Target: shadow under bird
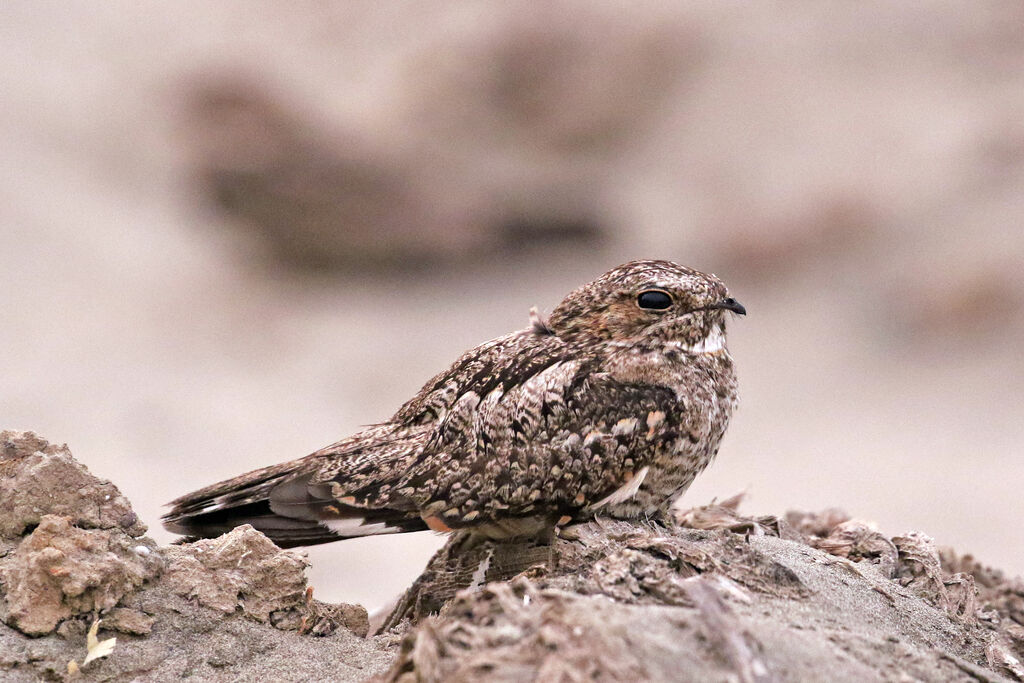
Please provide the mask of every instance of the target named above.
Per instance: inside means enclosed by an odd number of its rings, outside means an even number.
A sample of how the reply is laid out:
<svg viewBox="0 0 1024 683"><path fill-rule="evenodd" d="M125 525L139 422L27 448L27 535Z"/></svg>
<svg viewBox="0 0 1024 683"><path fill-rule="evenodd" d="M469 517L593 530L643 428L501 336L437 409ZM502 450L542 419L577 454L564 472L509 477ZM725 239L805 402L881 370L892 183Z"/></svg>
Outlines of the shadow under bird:
<svg viewBox="0 0 1024 683"><path fill-rule="evenodd" d="M663 260L625 263L569 294L545 321L532 311L530 327L473 348L431 380L390 418L303 458L253 471L176 499L163 519L167 530L190 537L213 537L247 522L283 547L310 545L359 536L425 530L466 530L489 540L548 535L559 526L598 515L619 518L661 517L715 456L737 401L735 367L724 342L727 313L746 314L718 278Z"/></svg>

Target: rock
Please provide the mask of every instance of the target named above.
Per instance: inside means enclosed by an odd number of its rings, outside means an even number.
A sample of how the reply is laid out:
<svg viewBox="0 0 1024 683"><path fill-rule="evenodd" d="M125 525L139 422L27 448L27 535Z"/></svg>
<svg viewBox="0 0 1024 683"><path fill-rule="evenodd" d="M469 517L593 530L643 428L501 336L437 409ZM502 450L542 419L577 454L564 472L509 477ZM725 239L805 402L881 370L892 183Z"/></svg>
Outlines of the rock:
<svg viewBox="0 0 1024 683"><path fill-rule="evenodd" d="M250 525L243 525L216 539L206 539L167 548L165 552L168 562L168 568L163 578L163 584L175 593L195 600L202 605L230 615L239 609L247 616L263 623L269 622L272 612L304 608L306 587L305 572L308 563L302 551L283 551Z"/></svg>
<svg viewBox="0 0 1024 683"><path fill-rule="evenodd" d="M205 681L292 681L323 680L358 681L385 669L393 658L388 639L366 639L367 613L359 606L326 604L306 599L305 557L297 551L283 551L250 527L239 528L220 538L161 549L142 534L145 528L113 484L97 479L73 459L66 447L55 447L30 432L3 432L0 438L0 585L0 678L6 682L71 679L89 681L177 681L183 678ZM98 618L101 641L116 635L118 640L111 655L85 664L87 631Z"/></svg>
<svg viewBox="0 0 1024 683"><path fill-rule="evenodd" d="M71 525L85 529L117 529L132 537L143 536L147 527L139 521L128 502L113 483L95 477L82 465L73 459L66 446L55 446L31 432L1 431L0 436L0 539L16 539L29 529L38 525L45 514L67 516Z"/></svg>
<svg viewBox="0 0 1024 683"><path fill-rule="evenodd" d="M706 681L830 680L835 681L887 680L892 671L901 671L914 680L936 681L959 680L966 668L999 681L999 676L987 668L987 649L994 635L977 624L953 622L932 604L874 571L850 572L845 567L855 565L800 543L767 535L742 537L723 530L663 529L646 525L606 524L590 528L580 541L561 542L554 570L459 591L437 616L426 617L404 638L397 662L380 681L447 680L598 680Z"/></svg>
<svg viewBox="0 0 1024 683"><path fill-rule="evenodd" d="M146 635L150 633L156 619L140 610L123 608L118 607L111 610L104 615L102 622L104 628L132 635Z"/></svg>
<svg viewBox="0 0 1024 683"><path fill-rule="evenodd" d="M0 617L6 623L29 635L41 635L53 631L61 621L74 615L112 608L127 594L159 574L163 562L152 541L101 530L87 530L72 526L66 517L45 515L37 527L14 551L0 561L0 581L5 589Z"/></svg>
<svg viewBox="0 0 1024 683"><path fill-rule="evenodd" d="M584 6L570 11L546 6L494 11L475 28L401 53L373 97L395 100L370 117L348 110L333 110L323 98L312 106L300 93L236 71L213 68L196 74L186 86L182 146L190 152L198 192L236 225L249 230L277 261L296 268L365 269L369 266L418 267L469 260L497 260L531 246L538 249L561 243L583 249L608 237L607 197L619 190L608 181L611 169L663 122L660 109L695 77L707 47L700 31L674 21L671 12L639 13L624 23L614 10Z"/></svg>
<svg viewBox="0 0 1024 683"><path fill-rule="evenodd" d="M478 205L451 192L438 193L432 170L428 173L413 160L356 131L325 131L306 118L286 97L266 89L265 85L232 75L216 74L198 79L189 102L189 145L192 149L198 185L215 206L239 226L248 228L270 255L286 266L315 270L396 265L420 265L467 255L492 245L494 238L483 226Z"/></svg>
<svg viewBox="0 0 1024 683"><path fill-rule="evenodd" d="M0 535L5 551L0 558L0 620L30 636L52 633L62 621L78 615L109 609L149 580L158 577L163 561L152 540L143 536L146 528L138 519L127 500L112 483L97 478L72 458L66 446L55 446L31 432L0 431Z"/></svg>

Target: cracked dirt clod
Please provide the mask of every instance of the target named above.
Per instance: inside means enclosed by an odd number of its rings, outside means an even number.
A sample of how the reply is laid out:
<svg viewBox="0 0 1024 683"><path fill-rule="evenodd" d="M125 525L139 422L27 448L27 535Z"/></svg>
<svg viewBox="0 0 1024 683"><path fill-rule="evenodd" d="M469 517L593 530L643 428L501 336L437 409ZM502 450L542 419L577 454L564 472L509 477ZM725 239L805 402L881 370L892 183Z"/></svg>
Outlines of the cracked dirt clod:
<svg viewBox="0 0 1024 683"><path fill-rule="evenodd" d="M303 551L282 551L264 535L249 525L243 525L216 539L207 539L163 549L169 564L162 581L172 592L197 600L199 604L229 614L240 608L249 617L261 622L269 622L272 613L283 610L297 610L305 606L306 579L305 572L308 562Z"/></svg>
<svg viewBox="0 0 1024 683"><path fill-rule="evenodd" d="M133 511L129 502L111 482L97 478L73 458L66 446L54 446L32 432L0 431L0 539L16 539L29 529L39 524L44 514L67 516L73 526L88 529L120 529L133 538L142 536L147 530Z"/></svg>
<svg viewBox="0 0 1024 683"><path fill-rule="evenodd" d="M131 538L123 534L73 527L65 516L45 515L35 530L10 554L0 562L0 582L4 589L4 599L0 604L0 619L30 636L51 633L61 621L74 615L112 608L127 594L158 575L163 564L152 540Z"/></svg>
<svg viewBox="0 0 1024 683"><path fill-rule="evenodd" d="M145 582L158 576L163 564L154 542L143 535L145 528L114 484L97 478L72 457L66 446L55 446L31 432L0 431L0 557L0 620L29 635L42 635L54 631L62 621L78 615L111 608Z"/></svg>

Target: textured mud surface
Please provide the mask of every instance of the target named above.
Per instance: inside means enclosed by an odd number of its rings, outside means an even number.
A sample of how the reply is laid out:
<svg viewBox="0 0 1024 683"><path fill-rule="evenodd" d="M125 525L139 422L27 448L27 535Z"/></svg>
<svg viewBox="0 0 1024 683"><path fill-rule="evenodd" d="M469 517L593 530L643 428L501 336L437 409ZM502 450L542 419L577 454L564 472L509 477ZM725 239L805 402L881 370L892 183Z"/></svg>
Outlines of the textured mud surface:
<svg viewBox="0 0 1024 683"><path fill-rule="evenodd" d="M333 681L620 680L687 681L864 680L981 681L1024 680L1024 583L945 549L940 552L929 537L915 532L888 538L837 510L752 518L738 513L738 499L686 511L672 528L601 520L567 529L552 546L471 544L453 536L387 618L384 635L369 636L366 611L355 605L327 605L314 600L305 579L306 559L299 551L282 551L249 526L216 539L158 549L115 486L94 477L62 447L55 447L31 433L1 432L0 449L0 677L5 681L71 680L94 681ZM89 627L99 618L99 641L118 638L110 655L85 663Z"/></svg>
<svg viewBox="0 0 1024 683"><path fill-rule="evenodd" d="M387 638L366 639L367 615L359 606L320 604L307 591L304 555L281 550L252 528L242 527L218 539L158 549L115 486L92 475L62 447L53 446L31 433L0 431L0 621L0 679L7 681L65 680L122 681L138 680L249 681L361 680L386 668L393 658ZM99 639L118 638L112 653L69 672L87 656L87 628L99 617Z"/></svg>
<svg viewBox="0 0 1024 683"><path fill-rule="evenodd" d="M569 529L553 548L476 546L467 550L455 539L437 554L417 583L400 600L386 625L408 620L419 624L404 640L398 660L383 680L671 680L675 681L876 680L1012 680L1021 677L1023 585L947 550L941 556L929 536L913 533L890 539L835 509L818 514L790 513L784 518L743 516L736 511L739 499L683 512L676 528L599 521Z"/></svg>

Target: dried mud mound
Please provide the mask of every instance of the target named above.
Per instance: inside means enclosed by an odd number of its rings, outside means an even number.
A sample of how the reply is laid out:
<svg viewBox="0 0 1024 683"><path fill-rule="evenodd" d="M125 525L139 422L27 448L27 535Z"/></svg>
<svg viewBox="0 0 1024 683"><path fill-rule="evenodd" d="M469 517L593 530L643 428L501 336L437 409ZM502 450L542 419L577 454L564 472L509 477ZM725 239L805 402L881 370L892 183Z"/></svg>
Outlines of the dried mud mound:
<svg viewBox="0 0 1024 683"><path fill-rule="evenodd" d="M52 680L113 681L297 681L320 680L357 681L386 668L394 658L387 638L366 639L366 611L356 606L322 605L308 596L305 576L306 560L301 553L281 550L251 527L241 527L220 538L158 549L115 485L92 476L64 447L53 446L30 432L0 432L0 622L0 679L6 682ZM99 640L118 638L112 653L82 665L89 651L87 630L99 618Z"/></svg>
<svg viewBox="0 0 1024 683"><path fill-rule="evenodd" d="M455 538L435 556L416 584L403 596L385 624L418 623L403 642L399 659L381 681L445 680L546 681L607 680L702 681L887 681L1022 680L1024 585L946 550L941 557L931 538L916 532L890 539L835 509L819 514L790 513L786 518L740 516L735 500L682 512L672 528L600 520L572 528L550 548L502 545L466 547Z"/></svg>
<svg viewBox="0 0 1024 683"><path fill-rule="evenodd" d="M754 518L737 513L738 500L686 511L669 527L598 520L568 529L552 546L471 544L456 535L437 555L384 622L385 635L367 637L367 612L358 606L324 604L312 599L301 552L280 550L251 527L240 527L220 538L158 549L115 486L91 475L67 451L27 432L0 432L0 679L10 681L67 680L98 681L480 681L610 681L1024 680L1024 583L949 551L938 551L929 537L915 533L889 538L837 511Z"/></svg>

